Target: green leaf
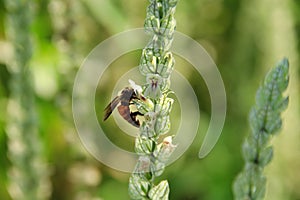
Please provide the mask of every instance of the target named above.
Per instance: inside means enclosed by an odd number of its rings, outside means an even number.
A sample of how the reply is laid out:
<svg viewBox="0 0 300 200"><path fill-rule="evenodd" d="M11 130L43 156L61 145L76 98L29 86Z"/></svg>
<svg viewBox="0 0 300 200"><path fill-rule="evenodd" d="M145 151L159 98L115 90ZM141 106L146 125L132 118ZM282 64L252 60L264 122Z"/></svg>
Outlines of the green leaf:
<svg viewBox="0 0 300 200"><path fill-rule="evenodd" d="M161 100L160 105L161 103L160 110L160 115L163 116L169 115L170 111L171 111L173 103L174 103L174 100L171 98L165 97Z"/></svg>
<svg viewBox="0 0 300 200"><path fill-rule="evenodd" d="M280 117L280 114L278 113L269 113L271 114L267 117L267 121L265 125L266 129L268 133L273 134L277 133L279 129L280 129L282 125L282 121Z"/></svg>
<svg viewBox="0 0 300 200"><path fill-rule="evenodd" d="M157 177L161 175L163 172L165 168L165 164L157 160L153 163L151 163L151 172L153 175L153 176Z"/></svg>
<svg viewBox="0 0 300 200"><path fill-rule="evenodd" d="M165 180L163 181L161 181L158 185L153 187L149 192L149 195L150 199L155 200L168 200L169 198L168 199L169 193L169 186L167 181Z"/></svg>
<svg viewBox="0 0 300 200"><path fill-rule="evenodd" d="M287 87L289 83L289 64L288 59L284 58L283 60L278 63L276 69L275 67L274 73L277 74L278 79L276 81L278 85L281 92L283 92Z"/></svg>
<svg viewBox="0 0 300 200"><path fill-rule="evenodd" d="M270 145L270 147L268 147L261 152L259 158L259 165L262 167L264 167L272 160L273 156L273 149Z"/></svg>
<svg viewBox="0 0 300 200"><path fill-rule="evenodd" d="M141 178L140 176L136 175L132 175L129 180L129 194L132 199L142 199L147 196L147 194L150 188L150 186L149 182Z"/></svg>
<svg viewBox="0 0 300 200"><path fill-rule="evenodd" d="M248 192L248 183L244 175L242 174L243 173L239 174L237 178L235 180L233 186L233 190L235 195L235 199L237 200L248 199L244 197L246 197L247 196Z"/></svg>
<svg viewBox="0 0 300 200"><path fill-rule="evenodd" d="M286 109L287 109L289 102L289 97L290 96L286 97L282 100L281 101L277 106L278 111L281 112L285 110Z"/></svg>
<svg viewBox="0 0 300 200"><path fill-rule="evenodd" d="M262 130L257 136L257 137L252 139L256 140L257 147L256 145L256 147L258 152L262 151L260 150L266 147L272 135L268 134L265 130Z"/></svg>
<svg viewBox="0 0 300 200"><path fill-rule="evenodd" d="M256 186L253 186L253 191L254 189L253 193L252 197L254 197L251 199L260 200L264 200L264 198L266 190L266 178L261 178L256 182L253 184Z"/></svg>
<svg viewBox="0 0 300 200"><path fill-rule="evenodd" d="M144 136L140 137L137 137L136 139L135 146L135 150L138 154L142 155L151 154L151 153L153 150L155 146L155 141L154 141L151 139Z"/></svg>
<svg viewBox="0 0 300 200"><path fill-rule="evenodd" d="M245 161L250 162L254 160L255 160L257 153L256 145L255 141L251 138L247 138L244 143L242 147L243 151L243 153Z"/></svg>
<svg viewBox="0 0 300 200"><path fill-rule="evenodd" d="M175 7L178 1L179 0L169 0L168 3L169 6L171 7Z"/></svg>
<svg viewBox="0 0 300 200"><path fill-rule="evenodd" d="M249 122L251 129L253 133L257 133L258 135L259 131L263 128L264 119L264 115L260 114L259 113L255 107L254 107L250 110L249 117Z"/></svg>
<svg viewBox="0 0 300 200"><path fill-rule="evenodd" d="M170 121L169 116L158 116L156 120L155 126L154 129L157 134L158 135L162 135L167 133L170 129L171 125Z"/></svg>

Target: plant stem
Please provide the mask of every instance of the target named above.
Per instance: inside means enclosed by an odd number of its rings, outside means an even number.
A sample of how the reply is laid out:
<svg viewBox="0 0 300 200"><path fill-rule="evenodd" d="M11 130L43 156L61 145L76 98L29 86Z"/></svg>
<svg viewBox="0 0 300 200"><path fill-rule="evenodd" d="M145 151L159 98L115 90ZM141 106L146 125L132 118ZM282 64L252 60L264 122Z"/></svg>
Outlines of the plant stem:
<svg viewBox="0 0 300 200"><path fill-rule="evenodd" d="M262 85L258 90L256 96L256 105L250 110L249 120L252 131L243 144L243 155L245 162L245 166L243 170L237 178L234 184L234 191L235 199L240 200L260 200L264 198L266 189L266 178L263 173L265 166L272 160L273 154L273 150L272 146L268 146L269 139L278 132L282 125L282 121L280 117L281 112L286 109L289 101L289 97L283 97L282 93L286 90L289 82L289 64L287 59L283 59L277 66L268 73Z"/></svg>
<svg viewBox="0 0 300 200"><path fill-rule="evenodd" d="M133 173L130 178L129 185L129 193L132 199L168 199L169 195L169 188L168 183L165 179L155 186L155 178L159 176L163 173L166 162L177 145L172 145L172 137L165 137L162 143L158 142L160 137L168 132L170 128L170 123L169 114L172 108L173 100L167 96L170 92L170 77L175 62L171 52L169 50L173 39L176 23L174 16L177 0L150 0L150 4L147 9L147 14L145 22L145 31L150 34L152 38L143 50L140 65L140 73L146 77L146 83L143 88L143 94L149 103L140 104L136 102L138 109L147 111L144 113L145 121L141 126L139 136L136 138L135 149L140 156L139 160Z"/></svg>
<svg viewBox="0 0 300 200"><path fill-rule="evenodd" d="M11 42L13 47L14 53L13 57L9 64L10 65L11 79L10 86L11 92L8 107L8 114L9 116L7 128L8 139L8 155L12 165L9 174L9 191L13 199L27 200L42 199L46 199L49 195L49 184L46 170L41 158L41 142L39 139L37 129L37 122L35 108L34 92L33 90L31 72L29 68L29 62L31 57L32 51L30 36L31 9L29 0L20 1L16 0L6 0L6 6L8 11L7 18L7 35Z"/></svg>

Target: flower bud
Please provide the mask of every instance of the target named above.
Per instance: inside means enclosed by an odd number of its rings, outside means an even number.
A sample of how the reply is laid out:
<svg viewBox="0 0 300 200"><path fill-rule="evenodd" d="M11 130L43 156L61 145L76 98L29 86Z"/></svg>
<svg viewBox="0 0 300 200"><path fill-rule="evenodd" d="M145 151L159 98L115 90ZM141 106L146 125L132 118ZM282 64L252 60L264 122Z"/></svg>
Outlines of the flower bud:
<svg viewBox="0 0 300 200"><path fill-rule="evenodd" d="M160 116L164 116L169 115L170 111L171 111L174 100L171 98L164 96L164 98L161 98L160 102L161 103L157 104L156 103L155 110L160 113L159 114Z"/></svg>
<svg viewBox="0 0 300 200"><path fill-rule="evenodd" d="M151 172L153 175L153 176L157 177L161 175L163 172L165 168L165 164L159 161L160 160L154 160L156 161L152 162L150 166Z"/></svg>
<svg viewBox="0 0 300 200"><path fill-rule="evenodd" d="M129 194L132 199L143 199L147 194L150 188L150 183L142 178L139 175L135 174L134 174L130 177L129 182Z"/></svg>
<svg viewBox="0 0 300 200"><path fill-rule="evenodd" d="M169 117L168 115L166 116L158 116L155 123L154 130L157 135L163 135L167 133L170 129L171 126Z"/></svg>
<svg viewBox="0 0 300 200"><path fill-rule="evenodd" d="M155 73L156 67L156 65L153 65L153 57L154 57L152 49L144 48L146 49L143 49L141 60L140 64L139 69L142 75L146 76L147 74L151 73Z"/></svg>
<svg viewBox="0 0 300 200"><path fill-rule="evenodd" d="M150 171L150 167L151 161L149 157L147 156L140 156L137 164L135 168L134 173L139 174L143 174Z"/></svg>
<svg viewBox="0 0 300 200"><path fill-rule="evenodd" d="M138 154L142 155L146 155L146 154L148 155L152 153L155 146L155 142L151 139L147 137L143 136L139 137L136 138L135 146L135 150Z"/></svg>
<svg viewBox="0 0 300 200"><path fill-rule="evenodd" d="M146 122L142 124L140 128L140 135L143 136L151 138L155 136L156 135L154 129L153 125L151 124L147 124L147 122Z"/></svg>
<svg viewBox="0 0 300 200"><path fill-rule="evenodd" d="M150 199L158 199L165 200L169 199L169 187L168 182L164 180L165 181L161 181L158 185L154 187L149 191L149 195Z"/></svg>
<svg viewBox="0 0 300 200"><path fill-rule="evenodd" d="M173 70L173 69L175 62L174 58L173 57L171 52L167 52L161 61L157 66L157 67L156 71L164 78L168 78Z"/></svg>

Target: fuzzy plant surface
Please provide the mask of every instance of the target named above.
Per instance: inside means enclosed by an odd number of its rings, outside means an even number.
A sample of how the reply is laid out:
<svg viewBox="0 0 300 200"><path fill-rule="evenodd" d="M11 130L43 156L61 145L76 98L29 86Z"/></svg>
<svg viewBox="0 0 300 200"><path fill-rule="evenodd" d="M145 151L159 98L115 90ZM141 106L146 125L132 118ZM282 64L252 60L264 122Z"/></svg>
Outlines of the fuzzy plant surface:
<svg viewBox="0 0 300 200"><path fill-rule="evenodd" d="M8 156L11 162L11 166L8 174L9 182L8 190L12 198L16 200L21 200L48 199L50 187L48 179L48 173L42 158L41 142L38 136L37 120L35 108L35 97L33 89L32 76L31 71L29 66L32 53L32 49L30 33L30 26L32 17L30 0L25 0L21 1L17 0L6 0L5 3L7 11L7 19L6 24L7 32L7 36L12 46L14 55L8 63L9 69L11 74L10 89L10 97L8 105L8 118L6 131L8 136Z"/></svg>
<svg viewBox="0 0 300 200"><path fill-rule="evenodd" d="M264 174L264 169L267 164L269 164L273 156L273 147L269 145L269 142L272 137L278 133L282 125L281 112L287 108L289 100L289 97L284 97L283 93L289 85L289 65L288 60L285 58L276 65L266 76L263 83L259 88L256 94L256 103L251 110L249 116L249 121L251 129L251 134L246 139L243 145L243 157L245 161L245 165L244 168L235 181L233 186L234 194L236 200L263 200L266 192L266 178Z"/></svg>
<svg viewBox="0 0 300 200"><path fill-rule="evenodd" d="M164 170L166 162L176 147L172 142L172 137L168 136L159 141L170 129L170 121L169 114L172 108L173 100L167 96L171 93L170 86L170 78L175 62L172 54L169 50L172 42L176 24L174 16L177 0L150 0L150 4L147 9L147 13L144 26L146 33L150 34L151 38L149 42L143 50L139 67L140 73L145 77L146 82L141 91L144 101L137 100L134 102L137 107L138 111L144 115L145 121L141 124L139 134L136 139L135 144L135 152L139 155L139 159L129 181L129 194L132 199L150 199L154 200L158 199L167 200L169 197L169 187L167 179L155 184L155 178L161 175Z"/></svg>

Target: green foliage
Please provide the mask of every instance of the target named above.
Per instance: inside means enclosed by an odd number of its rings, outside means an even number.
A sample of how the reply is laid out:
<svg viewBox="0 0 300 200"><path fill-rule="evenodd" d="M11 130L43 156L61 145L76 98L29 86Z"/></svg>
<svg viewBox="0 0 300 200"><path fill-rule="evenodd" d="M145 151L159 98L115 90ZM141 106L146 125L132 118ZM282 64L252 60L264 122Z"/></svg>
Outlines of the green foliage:
<svg viewBox="0 0 300 200"><path fill-rule="evenodd" d="M266 178L263 173L264 167L272 160L273 154L273 148L267 145L273 135L278 132L282 125L282 121L280 117L281 112L287 108L289 97L283 97L283 93L287 88L289 81L289 64L287 59L283 59L276 67L267 74L263 83L259 88L256 94L256 105L251 109L249 117L249 122L252 130L250 135L245 141L243 145L243 156L246 163L244 169L237 178L234 184L234 192L236 200L259 200L264 199L266 188Z"/></svg>
<svg viewBox="0 0 300 200"><path fill-rule="evenodd" d="M178 23L176 30L188 35L197 41L206 49L218 66L226 88L228 106L225 126L219 141L210 155L204 159L199 161L196 156L209 124L211 110L210 97L205 84L201 77L186 60L177 55L173 55L176 59L176 68L191 84L199 101L201 116L199 131L191 147L183 154L181 158L166 168L157 180L168 180L170 189L169 198L173 200L191 199L212 200L232 200L232 180L242 167L243 160L239 152L244 135L247 131L247 116L250 108L253 104L253 95L263 73L274 60L284 56L288 57L291 65L289 92L290 99L289 108L285 114L284 130L288 133L279 135L280 139L275 140L274 150L276 157L268 167L268 190L265 200L291 200L300 199L299 148L299 96L300 86L299 82L300 28L300 1L288 0L276 0L271 3L265 0L198 0L196 1L179 1L175 16ZM80 65L91 50L102 41L117 33L141 26L145 18L145 10L148 0L44 0L42 1L33 1L29 9L22 9L23 15L30 15L31 29L28 33L24 33L26 23L18 23L18 37L31 37L31 49L26 48L24 54L28 54L33 51L29 68L32 76L25 78L36 86L25 92L35 96L34 106L37 114L35 120L40 141L39 154L49 167L46 173L50 174L51 193L48 199L59 200L95 200L128 199L128 174L120 173L104 166L87 153L78 138L72 117L71 104L72 89L75 75ZM0 119L0 200L12 200L8 192L8 183L14 180L7 176L11 165L9 150L8 124L11 118L10 112L6 112L8 100L13 92L10 86L14 76L7 60L12 57L11 37L15 35L9 31L9 11L4 2L0 0L0 108L1 112ZM101 120L104 108L113 89L120 77L140 63L137 58L143 51L134 51L116 59L105 72L104 78L100 80L95 96L95 109L99 118L99 122L113 143L126 150L134 151L134 138L126 134L111 120L103 124ZM170 115L171 126L169 133L174 135L180 123L180 106L174 94L170 94L174 101ZM148 149L157 146L150 143L142 147ZM271 156L271 150L265 150L266 158ZM35 143L31 134L27 134L29 140ZM20 87L25 88L26 82L22 82ZM11 4L17 1L6 0ZM25 17L19 20L27 21ZM28 171L27 176L33 175ZM19 48L23 45L16 44Z"/></svg>
<svg viewBox="0 0 300 200"><path fill-rule="evenodd" d="M167 181L161 181L158 185L153 187L149 192L149 198L152 199L157 200L155 199L168 200L169 198L169 186Z"/></svg>

